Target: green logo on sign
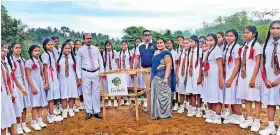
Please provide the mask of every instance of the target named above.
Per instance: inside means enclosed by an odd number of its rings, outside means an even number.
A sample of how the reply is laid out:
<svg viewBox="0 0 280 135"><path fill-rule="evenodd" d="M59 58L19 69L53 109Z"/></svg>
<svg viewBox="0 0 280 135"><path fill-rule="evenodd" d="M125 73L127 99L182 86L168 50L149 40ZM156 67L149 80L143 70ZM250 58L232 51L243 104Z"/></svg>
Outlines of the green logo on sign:
<svg viewBox="0 0 280 135"><path fill-rule="evenodd" d="M117 77L113 79L112 82L115 86L119 86L121 83L121 79L118 77Z"/></svg>

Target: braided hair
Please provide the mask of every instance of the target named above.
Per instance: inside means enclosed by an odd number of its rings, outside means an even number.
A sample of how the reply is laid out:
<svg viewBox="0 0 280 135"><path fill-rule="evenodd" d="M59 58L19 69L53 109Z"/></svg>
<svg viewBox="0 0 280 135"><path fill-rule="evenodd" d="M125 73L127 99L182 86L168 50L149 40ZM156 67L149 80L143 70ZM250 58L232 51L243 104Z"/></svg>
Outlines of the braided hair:
<svg viewBox="0 0 280 135"><path fill-rule="evenodd" d="M13 68L12 60L13 61L14 61L13 56L13 52L14 54L13 50L15 46L16 45L20 45L21 46L19 42L14 42L14 44L13 42L9 48L9 50L7 56L8 63L10 66L12 70ZM20 58L23 62L24 60L22 56L20 52Z"/></svg>
<svg viewBox="0 0 280 135"><path fill-rule="evenodd" d="M63 52L64 49L66 45L69 45L68 42L64 42L62 46L61 51L57 62L58 64L61 59ZM70 52L73 62L76 63L75 58L75 56L72 50L72 49L69 49L72 51ZM70 47L71 48L71 45Z"/></svg>
<svg viewBox="0 0 280 135"><path fill-rule="evenodd" d="M51 65L52 67L51 62L51 57L46 47L46 46L50 41L54 41L48 38L47 38L45 39L44 40L42 44L43 44L43 50L46 51L44 52L48 54L49 58L50 67ZM55 65L54 64L54 66L55 66Z"/></svg>
<svg viewBox="0 0 280 135"><path fill-rule="evenodd" d="M39 49L41 48L37 45L31 45L29 48L28 52L29 56L33 63L34 63L34 59L33 58L32 53L34 49L39 48ZM40 54L39 59L41 61L42 61L41 56Z"/></svg>
<svg viewBox="0 0 280 135"><path fill-rule="evenodd" d="M112 44L113 43L109 40L106 40L105 43L105 58L108 58L107 57L107 52L106 45L111 45L112 56L114 56L114 50ZM104 66L105 67L106 67L107 61L107 59L105 59Z"/></svg>
<svg viewBox="0 0 280 135"><path fill-rule="evenodd" d="M192 35L190 38L190 39L195 41L197 45L196 44L197 52L197 58L196 62L200 61L199 60L199 51L200 49L199 44L199 40L197 36L196 35ZM189 54L191 49L189 49L188 52L188 60L189 58Z"/></svg>
<svg viewBox="0 0 280 135"><path fill-rule="evenodd" d="M206 60L208 60L209 56L213 50L214 50L218 43L218 40L216 34L212 33L210 33L205 37L212 37L214 39L215 43L214 47L209 51L208 56Z"/></svg>
<svg viewBox="0 0 280 135"><path fill-rule="evenodd" d="M255 34L254 40L252 44L251 43L251 47L252 49L257 41L258 37L258 32L256 27L251 25L249 26L247 26L244 30L246 29L251 32L253 33L251 34ZM245 43L244 46L246 43L245 41Z"/></svg>
<svg viewBox="0 0 280 135"><path fill-rule="evenodd" d="M265 38L265 43L263 49L263 65L265 65L266 59L265 50L266 48L271 35L270 30L273 24L280 24L280 20L277 20L273 21L270 25L267 35L266 40Z"/></svg>
<svg viewBox="0 0 280 135"><path fill-rule="evenodd" d="M230 51L230 57L232 54L232 52L237 43L237 42L239 38L239 37L238 33L236 29L230 29L226 31L226 34L231 33L229 32L233 33L233 34L235 37L236 38L232 47ZM225 58L226 56L228 54L225 54ZM226 44L228 44L227 41ZM226 53L227 53L227 52L226 51Z"/></svg>

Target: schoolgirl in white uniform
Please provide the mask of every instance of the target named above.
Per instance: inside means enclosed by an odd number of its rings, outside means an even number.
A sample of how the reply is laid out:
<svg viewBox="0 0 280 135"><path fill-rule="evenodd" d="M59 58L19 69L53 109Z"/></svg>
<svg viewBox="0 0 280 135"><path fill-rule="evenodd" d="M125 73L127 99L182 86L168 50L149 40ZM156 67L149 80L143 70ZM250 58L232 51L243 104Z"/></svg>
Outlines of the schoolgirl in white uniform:
<svg viewBox="0 0 280 135"><path fill-rule="evenodd" d="M121 51L119 53L119 69L121 70L130 69L132 68L132 64L130 52L128 49L128 42L126 41L122 41L121 43L122 47ZM134 86L134 82L132 76L128 75L127 76L127 85L128 87L133 88ZM130 100L129 97L126 97L126 102L122 97L120 105L128 105L130 104Z"/></svg>
<svg viewBox="0 0 280 135"><path fill-rule="evenodd" d="M237 81L240 65L240 57L238 53L240 46L241 45L237 44L238 38L238 32L234 29L230 29L226 31L226 49L225 49L223 58L224 62L225 84L226 86L224 90L223 89L224 95L224 100L223 104L228 105L226 106L231 105L232 111L232 115L228 116L220 116L227 120L222 121L225 124L231 123L232 124L240 124L241 122L244 118L241 112L242 106L242 100L237 98L236 96L237 86ZM227 110L222 113L226 114L225 112L229 110Z"/></svg>
<svg viewBox="0 0 280 135"><path fill-rule="evenodd" d="M279 84L280 72L279 62L280 58L280 20L277 20L272 22L269 28L267 36L264 44L263 51L263 56L261 62L262 77L265 85L261 88L263 88L262 103L267 106L268 121L268 125L265 129L260 131L259 133L263 135L271 134L275 134L280 135L280 127L279 127L277 132L276 133L275 122L276 106L280 104L280 88Z"/></svg>
<svg viewBox="0 0 280 135"><path fill-rule="evenodd" d="M71 46L71 45L66 42L67 43L63 43L61 52L58 59L58 74L60 85L61 95L63 112L62 114L63 118L67 118L68 114L69 111L69 117L74 117L75 115L74 110L73 112L74 102L77 97L78 99L77 80L77 76L75 71L76 67L76 62L75 57L72 51ZM69 105L69 109L67 109L67 104Z"/></svg>
<svg viewBox="0 0 280 135"><path fill-rule="evenodd" d="M80 103L80 104L78 108L80 110L84 110L85 109L83 96L82 91L82 87L79 83L80 86L78 86L77 90L78 88L78 92ZM75 58L78 50L78 49L82 47L82 42L79 40L75 40L75 44L74 42L75 45L73 49L73 52L75 56ZM75 105L74 108L78 106L76 105Z"/></svg>
<svg viewBox="0 0 280 135"><path fill-rule="evenodd" d="M12 76L13 74L13 79L15 83L15 87L14 89L16 93L17 91L17 97L19 101L19 103L22 109L22 117L17 117L17 126L16 133L19 134L23 134L23 130L26 133L32 132L31 131L26 125L26 110L29 106L30 108L30 100L29 93L27 90L27 86L26 77L24 69L25 60L21 57L21 45L18 43L16 42L11 45L11 47L10 54L8 58L8 60L11 65L12 68L13 66Z"/></svg>
<svg viewBox="0 0 280 135"><path fill-rule="evenodd" d="M187 78L186 89L186 93L189 94L191 100L190 101L190 105L193 107L189 109L188 112L187 116L190 117L196 116L197 117L202 117L203 113L202 113L200 96L202 89L202 76L201 72L202 72L201 66L202 58L202 50L199 46L199 39L195 36L191 36L190 39L190 47L191 47L188 51L187 56L188 54L188 67Z"/></svg>
<svg viewBox="0 0 280 135"><path fill-rule="evenodd" d="M177 62L175 62L176 64L175 63L176 75L178 74L178 72L179 62L183 61L182 55L185 51L184 38L183 36L178 36L177 38L177 42L179 46L177 49ZM180 103L182 102L179 102L179 98L180 94L178 91L178 87L179 87L177 83L177 85L176 94L174 91L172 97L174 105L172 110L175 111L176 111L180 113L182 112L182 108L180 111L178 110L182 107L180 107L181 103L183 108L183 106L184 102ZM178 79L179 79L178 76L175 77L178 78L176 79L178 83ZM182 98L184 95L185 94L182 94ZM183 93L185 93L184 91Z"/></svg>
<svg viewBox="0 0 280 135"><path fill-rule="evenodd" d="M237 94L237 98L244 100L245 100L246 111L247 113L247 117L246 121L243 121L239 126L242 128L246 128L251 127L251 131L257 132L259 130L260 126L260 119L261 107L262 105L260 101L261 101L261 96L262 90L260 89L261 77L261 73L259 69L260 65L261 56L262 52L262 48L260 44L256 42L258 38L258 32L256 27L254 26L249 26L244 29L244 33L245 45L239 48L239 54L241 58L241 67L238 80ZM255 115L256 117L254 121L253 119L252 104L255 100Z"/></svg>
<svg viewBox="0 0 280 135"><path fill-rule="evenodd" d="M142 39L140 38L136 38L134 41L134 48L131 50L130 50L132 65L132 69L140 69L140 65L139 63L139 67L134 68L136 56L137 54L136 52L140 44L141 42L142 44ZM144 77L143 79L143 74L137 74L137 86L138 88L142 88L142 89L146 87L145 84ZM138 100L138 104L140 105L141 104L141 100ZM141 57L140 58L141 60Z"/></svg>
<svg viewBox="0 0 280 135"><path fill-rule="evenodd" d="M44 86L43 65L40 58L40 47L36 45L31 45L29 48L28 52L30 57L31 58L27 60L25 64L26 77L27 79L30 96L32 111L32 117L31 126L34 130L38 131L47 126L47 125L43 123L42 117L44 109L44 107L48 104L44 87Z"/></svg>
<svg viewBox="0 0 280 135"><path fill-rule="evenodd" d="M217 45L218 40L216 35L212 33L211 33L207 35L206 40L207 43L210 48L207 52L205 58L203 62L204 81L203 88L205 92L204 94L205 100L205 101L210 103L212 107L215 112L215 114L210 117L208 117L205 121L209 123L220 124L221 124L221 116L220 118L221 113L223 98L222 88L224 87L223 67L222 64L222 51Z"/></svg>
<svg viewBox="0 0 280 135"><path fill-rule="evenodd" d="M11 70L10 70L6 59L8 50L7 47L9 46L5 45L7 44L1 43L1 77L2 75L1 84L1 133L2 135L6 135L7 129L8 129L11 135L15 134L15 128L14 124L16 124L16 118L15 111L13 105L14 100L15 102L15 97L12 96L12 86L13 84L11 74Z"/></svg>
<svg viewBox="0 0 280 135"><path fill-rule="evenodd" d="M59 81L57 75L57 68L55 56L52 50L53 48L53 41L50 39L45 39L43 42L43 48L45 52L41 55L44 68L43 67L45 83L44 81L44 87L46 91L46 94L49 106L49 113L47 117L48 122L51 123L61 121L64 119L60 115L56 116L53 111L54 109L54 100L56 99L60 99L61 97L61 92L59 86Z"/></svg>
<svg viewBox="0 0 280 135"><path fill-rule="evenodd" d="M104 64L105 62L104 67L105 71L115 70L119 69L118 65L119 61L119 53L113 49L113 48L112 44L110 40L107 40L105 43L105 52L103 54L104 60ZM117 99L116 101L115 97L111 97L111 98L108 102L107 106L110 107L112 106L112 101L110 100L114 100L114 107L117 107L118 106ZM107 78L104 82L104 88L106 92L108 89L108 85Z"/></svg>

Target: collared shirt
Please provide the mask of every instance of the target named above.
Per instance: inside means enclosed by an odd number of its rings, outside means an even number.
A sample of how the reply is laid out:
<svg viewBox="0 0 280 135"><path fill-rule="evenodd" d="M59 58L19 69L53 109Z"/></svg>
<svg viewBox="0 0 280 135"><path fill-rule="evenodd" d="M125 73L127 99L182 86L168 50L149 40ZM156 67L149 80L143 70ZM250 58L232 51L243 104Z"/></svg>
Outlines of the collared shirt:
<svg viewBox="0 0 280 135"><path fill-rule="evenodd" d="M56 59L57 60L58 60L61 50L61 48L58 48L58 49L55 47L53 47L53 51L55 55Z"/></svg>
<svg viewBox="0 0 280 135"><path fill-rule="evenodd" d="M87 45L84 45L78 50L77 55L77 70L76 68L78 78L82 78L82 74L82 68L89 70L91 69L90 58L89 54L88 47ZM95 69L99 68L100 73L101 72L104 72L103 60L98 48L96 46L90 45L91 49L90 50L93 56L94 68ZM90 74L88 71L87 73L88 74ZM83 76L87 74L86 73L83 75Z"/></svg>
<svg viewBox="0 0 280 135"><path fill-rule="evenodd" d="M152 65L152 59L154 54L156 50L156 46L152 41L147 45L146 45L142 43L139 46L136 51L136 55L139 55L141 60L141 66L144 68L151 67Z"/></svg>

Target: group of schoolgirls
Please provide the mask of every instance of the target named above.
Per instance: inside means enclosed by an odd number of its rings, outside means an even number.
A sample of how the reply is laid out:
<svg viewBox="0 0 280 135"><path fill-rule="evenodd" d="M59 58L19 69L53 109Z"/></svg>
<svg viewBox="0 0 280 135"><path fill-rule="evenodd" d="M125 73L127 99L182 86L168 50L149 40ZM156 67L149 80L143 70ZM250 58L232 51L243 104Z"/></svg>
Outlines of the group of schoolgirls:
<svg viewBox="0 0 280 135"><path fill-rule="evenodd" d="M29 59L25 60L21 55L22 48L20 43L12 43L8 51L8 45L4 43L1 44L1 72L2 76L1 83L1 100L2 104L1 109L1 134L5 134L8 133L13 135L27 133L31 132L31 129L27 127L27 120L26 116L27 112L27 108L31 108L32 119L31 122L31 126L36 132L48 126L43 121L43 112L48 109L47 119L48 123L52 123L62 121L69 116L74 118L76 112L83 108L82 101L79 108L75 107L75 99L81 95L80 86L77 82L76 73L75 69L76 65L75 54L73 48L82 47L81 46L81 41L76 41L75 43L80 45L74 47L74 42L73 40L69 40L63 43L60 53L55 54L54 39L46 38L42 44L44 52L42 55L38 45L31 45L28 50ZM59 104L54 102L59 102Z"/></svg>
<svg viewBox="0 0 280 135"><path fill-rule="evenodd" d="M249 26L243 29L243 34L244 44L240 45L237 43L240 37L236 29L228 29L225 33L219 32L215 34L211 33L204 37L199 38L194 35L189 38L178 36L177 41L179 46L177 50L173 50L173 40L168 40L166 46L171 52L175 61L176 67L177 90L174 98L176 103L173 106L173 111L177 111L177 113L183 113L187 108L187 117L203 117L207 123L220 124L235 124L244 129L249 128L254 132L265 135L274 134L280 135L280 128L276 129L275 125L276 107L280 105L280 67L279 63L280 57L280 20L271 22L264 45L261 45L257 42L258 38L258 32L256 26ZM262 111L262 105L266 105L268 117L268 126L261 130L261 122L260 115ZM246 112L242 112L242 106L244 103Z"/></svg>
<svg viewBox="0 0 280 135"><path fill-rule="evenodd" d="M109 40L106 41L104 51L101 50L101 46L98 46L101 51L101 55L103 56L104 63L104 67L105 71L115 70L132 69L140 69L140 67L138 67L134 68L135 63L136 53L137 47L141 44L142 40L141 38L136 38L134 41L134 48L130 50L129 50L127 41L122 41L121 44L121 50L119 51L114 50L113 47L112 42ZM117 107L118 105L118 100L114 97L110 97L110 100L108 97L106 100L106 107ZM145 83L142 74L138 74L137 77L137 87L140 88L145 88ZM120 105L129 105L132 103L131 102L130 98L126 97L120 99ZM127 76L127 85L130 89L134 87L134 81L132 77L128 75ZM144 99L138 100L138 104L141 104L143 100L143 107L147 107L148 105L147 100L145 97ZM108 91L108 83L106 78L105 77L104 86L105 91Z"/></svg>

